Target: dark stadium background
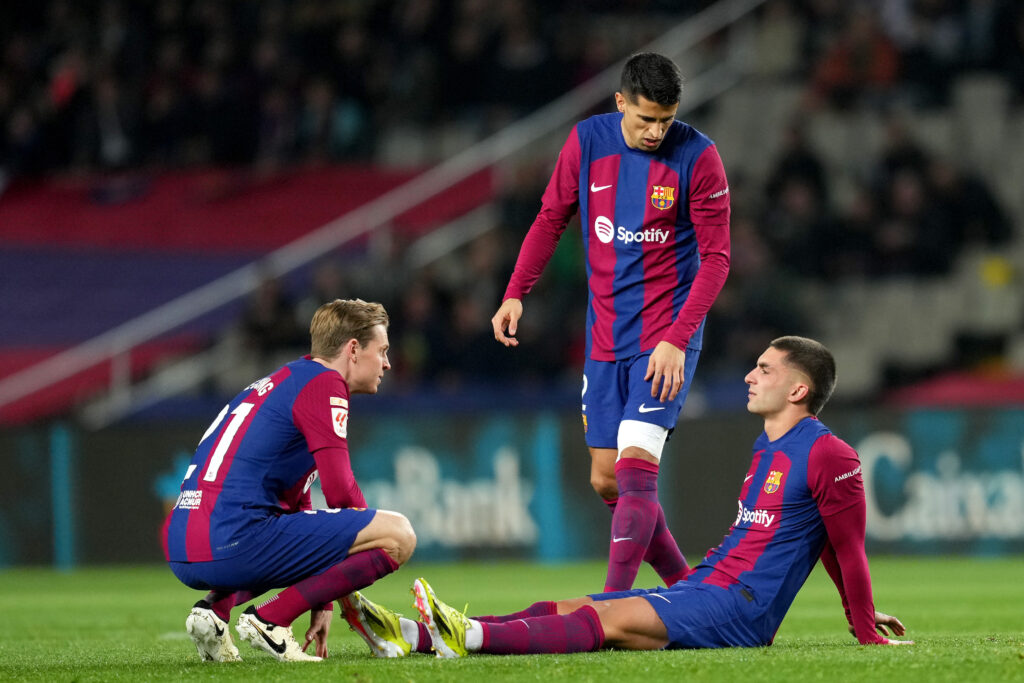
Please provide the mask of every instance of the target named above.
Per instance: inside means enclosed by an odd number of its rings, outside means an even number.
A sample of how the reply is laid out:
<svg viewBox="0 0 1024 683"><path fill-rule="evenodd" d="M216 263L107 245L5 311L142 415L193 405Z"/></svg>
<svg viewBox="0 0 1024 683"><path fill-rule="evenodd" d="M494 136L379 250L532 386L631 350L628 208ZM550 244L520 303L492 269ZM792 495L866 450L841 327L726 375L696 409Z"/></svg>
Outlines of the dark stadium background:
<svg viewBox="0 0 1024 683"><path fill-rule="evenodd" d="M734 497L760 423L745 412L742 377L771 337L788 332L815 336L833 348L839 364L839 391L822 418L861 452L869 496L869 542L873 551L989 555L1024 551L1024 155L1024 8L1008 0L661 2L428 0L251 2L44 0L4 3L0 30L0 467L0 566L160 562L157 530L197 439L225 401L242 386L303 351L305 325L318 302L339 296L382 301L391 313L392 370L379 396L354 400L351 438L356 472L371 504L407 512L420 536L419 556L427 559L600 557L607 551L607 512L590 489L578 413L584 286L577 224L573 224L527 305L517 350L493 343L489 324L561 143L576 118L610 110L619 60L651 43L677 60L688 80L680 115L716 140L730 179L733 269L709 319L696 384L664 459L660 490L678 541L691 556L717 542L735 514Z"/></svg>

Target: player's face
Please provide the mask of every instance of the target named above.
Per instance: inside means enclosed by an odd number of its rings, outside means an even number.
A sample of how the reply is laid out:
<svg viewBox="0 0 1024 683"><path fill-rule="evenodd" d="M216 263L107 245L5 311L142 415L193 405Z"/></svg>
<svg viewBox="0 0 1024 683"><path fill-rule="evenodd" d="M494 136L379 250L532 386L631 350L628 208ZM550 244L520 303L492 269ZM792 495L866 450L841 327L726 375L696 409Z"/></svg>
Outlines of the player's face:
<svg viewBox="0 0 1024 683"><path fill-rule="evenodd" d="M384 325L375 325L374 330L374 335L367 345L356 349L356 361L352 366L352 371L348 378L349 390L353 393L376 393L385 371L391 368L387 353L390 348L387 333Z"/></svg>
<svg viewBox="0 0 1024 683"><path fill-rule="evenodd" d="M618 109L623 115L621 126L626 145L634 149L650 152L656 151L660 146L678 110L678 103L668 106L661 105L638 95L634 103L621 93L617 91L615 98Z"/></svg>
<svg viewBox="0 0 1024 683"><path fill-rule="evenodd" d="M801 385L806 385L808 381L803 374L785 363L786 352L770 347L758 358L757 365L744 379L748 386L748 396L747 411L765 417L777 414L787 407Z"/></svg>

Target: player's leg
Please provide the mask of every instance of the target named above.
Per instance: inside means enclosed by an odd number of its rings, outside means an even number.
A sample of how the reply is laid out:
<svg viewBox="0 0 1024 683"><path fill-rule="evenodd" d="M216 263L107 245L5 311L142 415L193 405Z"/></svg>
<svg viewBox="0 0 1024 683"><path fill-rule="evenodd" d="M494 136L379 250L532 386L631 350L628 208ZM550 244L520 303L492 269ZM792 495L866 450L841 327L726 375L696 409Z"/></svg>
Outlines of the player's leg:
<svg viewBox="0 0 1024 683"><path fill-rule="evenodd" d="M613 533L610 551L609 568L605 591L625 590L632 586L641 560L650 563L667 587L684 578L690 569L667 525L664 511L659 501L657 482L662 448L667 431L660 426L632 421L623 421L620 432L623 448L615 469L620 491L620 498L613 513Z"/></svg>
<svg viewBox="0 0 1024 683"><path fill-rule="evenodd" d="M255 647L285 661L310 661L295 640L291 630L291 623L304 612L330 608L334 600L365 587L393 571L410 556L415 545L415 537L407 520L401 515L370 510L345 509L308 511L279 517L270 526L264 544L251 552L251 558L266 585L289 586L268 601L249 608L239 618L237 627L241 636Z"/></svg>
<svg viewBox="0 0 1024 683"><path fill-rule="evenodd" d="M220 583L226 578L229 582L231 578L216 570L225 562L201 562L191 563L170 561L169 566L176 576L186 585L192 588L209 591L205 597L194 604L185 620L185 628L203 661L224 662L240 661L241 657L232 639L228 626L231 607L235 604L236 594L233 590L211 589L212 585L231 585ZM243 594L251 596L251 592Z"/></svg>
<svg viewBox="0 0 1024 683"><path fill-rule="evenodd" d="M384 550L398 565L402 565L411 557L416 545L416 538L415 533L408 519L400 513L383 510L378 510L372 521L358 533L349 551L349 555L376 549Z"/></svg>
<svg viewBox="0 0 1024 683"><path fill-rule="evenodd" d="M344 617L351 627L366 643L375 657L383 658L402 657L414 652L429 653L432 649L432 643L426 628L423 624L404 617L371 601L356 590L343 596L340 601ZM378 510L378 516L357 536L350 553L385 550L398 565L403 564L410 557L415 546L415 535L407 519L400 514Z"/></svg>
<svg viewBox="0 0 1024 683"><path fill-rule="evenodd" d="M374 657L383 658L402 657L414 652L430 654L433 650L431 637L425 625L421 622L406 618L400 614L371 601L358 590L339 600L345 618L351 629L365 641Z"/></svg>
<svg viewBox="0 0 1024 683"><path fill-rule="evenodd" d="M557 603L557 614L527 617L500 623L471 619L439 600L424 579L418 579L414 584L415 604L430 631L438 656L456 657L475 652L494 654L520 654L567 653L593 651L605 646L614 646L627 649L659 649L668 643L666 630L652 607L641 599L632 597L599 603L587 598Z"/></svg>
<svg viewBox="0 0 1024 683"><path fill-rule="evenodd" d="M650 603L644 597L630 597L619 599L593 602L590 606L597 614L604 636L603 647L610 648L636 650L657 650L665 648L669 643L667 629Z"/></svg>
<svg viewBox="0 0 1024 683"><path fill-rule="evenodd" d="M369 523L359 529L345 553L345 557L298 581L267 602L254 609L265 621L288 627L297 616L316 607L328 604L354 591L364 588L395 570L411 556L415 546L415 535L409 522L402 514L386 511L376 511ZM310 533L322 533L321 528L306 521L314 515L296 515L298 525L310 527ZM350 511L341 510L334 513L327 511L317 511L317 515L324 515L327 523Z"/></svg>
<svg viewBox="0 0 1024 683"><path fill-rule="evenodd" d="M213 589L207 593L201 602L205 602L222 621L230 621L230 612L235 607L258 597L258 594L248 591L221 590Z"/></svg>
<svg viewBox="0 0 1024 683"><path fill-rule="evenodd" d="M199 601L194 605L186 619L185 626L187 632L203 661L220 662L241 661L240 654L231 637L227 618L223 618L212 609L210 603L204 599Z"/></svg>
<svg viewBox="0 0 1024 683"><path fill-rule="evenodd" d="M615 475L615 464L618 454L617 448L600 448L590 447L591 465L590 482L593 489L613 511L619 495Z"/></svg>
<svg viewBox="0 0 1024 683"><path fill-rule="evenodd" d="M671 585L687 575L689 567L670 532L657 494L657 478L662 452L670 430L674 427L691 384L699 353L691 350L687 354L683 388L674 401L664 403L650 398L650 383L642 379L646 371L647 354L635 358L629 369L629 395L617 435L618 459L614 469L620 496L613 514L613 531L606 591L623 590L631 587L641 560L649 562L666 584Z"/></svg>
<svg viewBox="0 0 1024 683"><path fill-rule="evenodd" d="M617 456L617 432L621 414L627 397L622 391L625 383L619 375L621 369L617 363L586 359L584 368L582 402L582 413L585 439L591 458L590 483L597 494L609 505L613 505L618 496L614 469Z"/></svg>

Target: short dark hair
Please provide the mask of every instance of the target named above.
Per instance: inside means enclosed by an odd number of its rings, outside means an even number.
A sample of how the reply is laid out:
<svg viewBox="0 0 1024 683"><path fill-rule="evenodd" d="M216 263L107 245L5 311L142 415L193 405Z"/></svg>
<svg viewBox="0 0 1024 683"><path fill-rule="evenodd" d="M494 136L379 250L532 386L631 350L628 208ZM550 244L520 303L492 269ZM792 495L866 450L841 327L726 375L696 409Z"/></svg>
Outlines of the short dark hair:
<svg viewBox="0 0 1024 683"><path fill-rule="evenodd" d="M812 382L807 400L811 414L817 415L830 398L834 390L836 381L836 369L834 357L824 345L812 339L798 336L783 336L772 341L769 346L786 353L785 363L794 367L808 376Z"/></svg>
<svg viewBox="0 0 1024 683"><path fill-rule="evenodd" d="M662 106L669 106L679 103L683 87L682 77L676 64L668 58L660 54L648 52L642 52L631 55L624 65L621 76L620 91L634 104L637 100L637 96L641 96Z"/></svg>

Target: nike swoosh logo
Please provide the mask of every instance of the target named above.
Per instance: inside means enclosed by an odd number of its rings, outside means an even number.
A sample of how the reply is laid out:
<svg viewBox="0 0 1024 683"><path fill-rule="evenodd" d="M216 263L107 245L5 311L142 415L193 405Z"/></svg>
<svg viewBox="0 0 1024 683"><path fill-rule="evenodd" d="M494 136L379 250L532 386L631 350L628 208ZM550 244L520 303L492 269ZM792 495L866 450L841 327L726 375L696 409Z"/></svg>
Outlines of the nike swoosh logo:
<svg viewBox="0 0 1024 683"><path fill-rule="evenodd" d="M283 640L279 643L275 642L262 628L255 620L251 620L251 623L255 626L256 630L273 650L280 654L284 653L286 649L286 644Z"/></svg>
<svg viewBox="0 0 1024 683"><path fill-rule="evenodd" d="M664 406L647 408L645 404L641 404L637 410L641 413L647 413L660 410L664 410L665 408Z"/></svg>
<svg viewBox="0 0 1024 683"><path fill-rule="evenodd" d="M747 475L744 480L744 484L745 483L753 477L755 475Z"/></svg>
<svg viewBox="0 0 1024 683"><path fill-rule="evenodd" d="M225 629L215 624L215 631L216 635L218 638L223 637L224 633L225 633Z"/></svg>
<svg viewBox="0 0 1024 683"><path fill-rule="evenodd" d="M612 185L608 185L598 186L592 182L590 190L595 193L612 187Z"/></svg>
<svg viewBox="0 0 1024 683"><path fill-rule="evenodd" d="M623 541L630 540L632 540L631 537L623 537L621 538L613 538L611 542L616 543Z"/></svg>

